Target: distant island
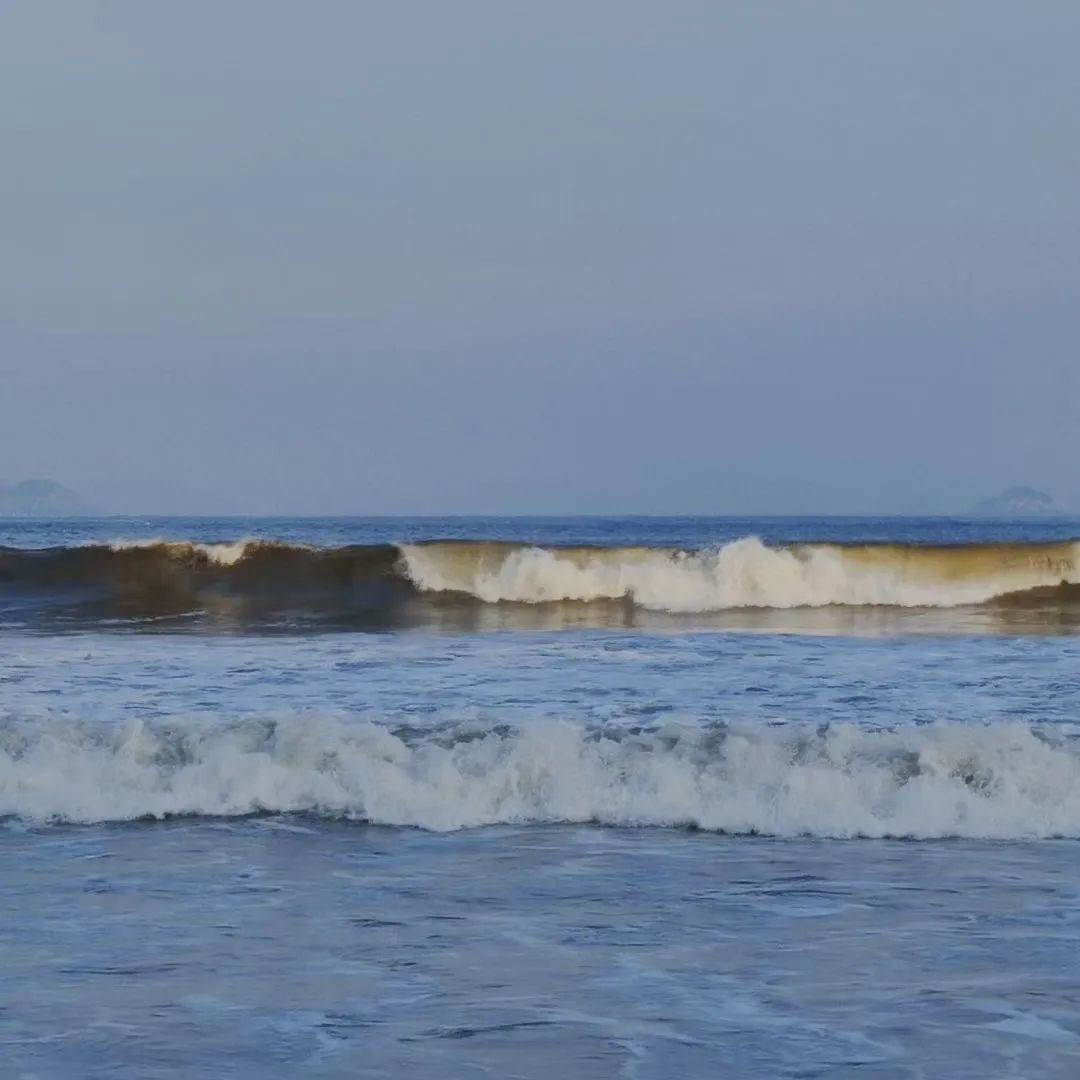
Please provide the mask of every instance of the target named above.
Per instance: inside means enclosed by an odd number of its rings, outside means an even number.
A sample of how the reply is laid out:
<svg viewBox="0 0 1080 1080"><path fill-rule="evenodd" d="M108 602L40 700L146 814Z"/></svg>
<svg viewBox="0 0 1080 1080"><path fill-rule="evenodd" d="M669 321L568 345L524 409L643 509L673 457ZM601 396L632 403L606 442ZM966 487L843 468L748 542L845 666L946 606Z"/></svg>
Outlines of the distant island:
<svg viewBox="0 0 1080 1080"><path fill-rule="evenodd" d="M1069 508L1063 506L1051 495L1027 486L1012 486L994 497L982 500L971 507L970 512L973 516L996 517L1062 516L1069 514Z"/></svg>
<svg viewBox="0 0 1080 1080"><path fill-rule="evenodd" d="M0 485L0 518L31 517L63 517L86 516L94 513L94 509L82 496L58 483L48 479L28 479L9 485Z"/></svg>

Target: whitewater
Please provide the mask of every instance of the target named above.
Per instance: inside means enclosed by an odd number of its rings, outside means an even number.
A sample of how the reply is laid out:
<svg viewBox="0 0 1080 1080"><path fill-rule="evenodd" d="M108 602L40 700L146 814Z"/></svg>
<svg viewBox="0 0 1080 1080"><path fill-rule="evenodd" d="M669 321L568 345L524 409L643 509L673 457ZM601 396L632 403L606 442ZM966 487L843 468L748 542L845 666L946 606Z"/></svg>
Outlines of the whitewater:
<svg viewBox="0 0 1080 1080"><path fill-rule="evenodd" d="M692 613L744 607L788 608L833 605L869 606L944 607L981 603L1004 595L1080 582L1080 544L946 548L820 544L768 548L758 537L745 537L702 552L648 549L546 549L538 547L478 548L468 545L408 545L402 550L408 575L422 590L468 593L486 602L511 601L533 603L626 598L651 610Z"/></svg>
<svg viewBox="0 0 1080 1080"><path fill-rule="evenodd" d="M302 814L443 831L499 824L592 823L615 826L691 827L739 835L1005 839L1080 836L1080 743L1017 723L984 727L954 724L875 732L844 724L822 730L722 728L676 725L628 734L618 728L590 731L571 723L543 719L517 729L446 728L412 740L377 724L306 717L230 724L131 722L116 728L41 721L0 723L0 815L45 822L129 821L178 815L228 817L256 814Z"/></svg>

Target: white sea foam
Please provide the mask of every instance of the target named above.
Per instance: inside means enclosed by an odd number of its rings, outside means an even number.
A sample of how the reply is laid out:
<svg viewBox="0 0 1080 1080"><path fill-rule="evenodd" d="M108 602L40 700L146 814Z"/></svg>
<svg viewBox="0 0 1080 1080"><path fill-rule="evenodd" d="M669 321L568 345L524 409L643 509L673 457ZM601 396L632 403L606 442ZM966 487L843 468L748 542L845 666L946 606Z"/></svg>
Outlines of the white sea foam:
<svg viewBox="0 0 1080 1080"><path fill-rule="evenodd" d="M273 721L115 725L57 720L0 720L0 817L88 822L182 815L232 816L260 812L300 812L440 831L500 823L589 822L628 826L691 826L737 834L1008 838L1080 836L1080 750L1071 738L1018 724L966 725L945 723L886 731L837 724L823 731L797 726L740 729L674 726L643 734L596 731L554 720L488 731L447 730L406 739L378 725L297 716Z"/></svg>
<svg viewBox="0 0 1080 1080"><path fill-rule="evenodd" d="M827 544L772 548L750 536L701 553L646 548L574 549L454 544L404 545L402 549L406 572L419 588L429 591L460 591L489 602L514 601L531 603L629 598L642 607L671 612L697 612L745 607L785 608L833 605L870 605L947 607L981 603L1003 594L1080 581L1080 548L1073 543L1049 547L923 548L881 545L854 547Z"/></svg>

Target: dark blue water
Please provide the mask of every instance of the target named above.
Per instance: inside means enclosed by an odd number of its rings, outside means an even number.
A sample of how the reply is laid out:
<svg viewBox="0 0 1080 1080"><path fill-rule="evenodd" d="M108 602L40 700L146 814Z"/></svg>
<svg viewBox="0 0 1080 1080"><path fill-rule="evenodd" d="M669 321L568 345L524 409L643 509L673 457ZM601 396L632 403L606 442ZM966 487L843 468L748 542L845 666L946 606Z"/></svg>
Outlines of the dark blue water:
<svg viewBox="0 0 1080 1080"><path fill-rule="evenodd" d="M754 535L769 543L828 541L845 543L888 542L923 544L1073 540L1080 537L1080 518L1036 518L1012 520L930 517L470 517L340 517L318 518L231 517L138 518L134 517L80 518L66 520L0 519L0 546L41 547L157 537L220 543L250 537L332 546L446 539L491 539L550 545L558 544L637 545L697 548Z"/></svg>

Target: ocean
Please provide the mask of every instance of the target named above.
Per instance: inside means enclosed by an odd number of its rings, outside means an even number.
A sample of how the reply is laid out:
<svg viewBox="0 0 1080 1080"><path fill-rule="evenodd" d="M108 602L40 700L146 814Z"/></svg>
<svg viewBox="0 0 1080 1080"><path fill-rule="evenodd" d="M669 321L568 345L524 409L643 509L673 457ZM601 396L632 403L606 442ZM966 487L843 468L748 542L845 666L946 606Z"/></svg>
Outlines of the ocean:
<svg viewBox="0 0 1080 1080"><path fill-rule="evenodd" d="M0 523L0 1076L25 1080L308 1077L523 1078L1075 1078L1080 1072L1080 522L875 518L109 519Z"/></svg>

